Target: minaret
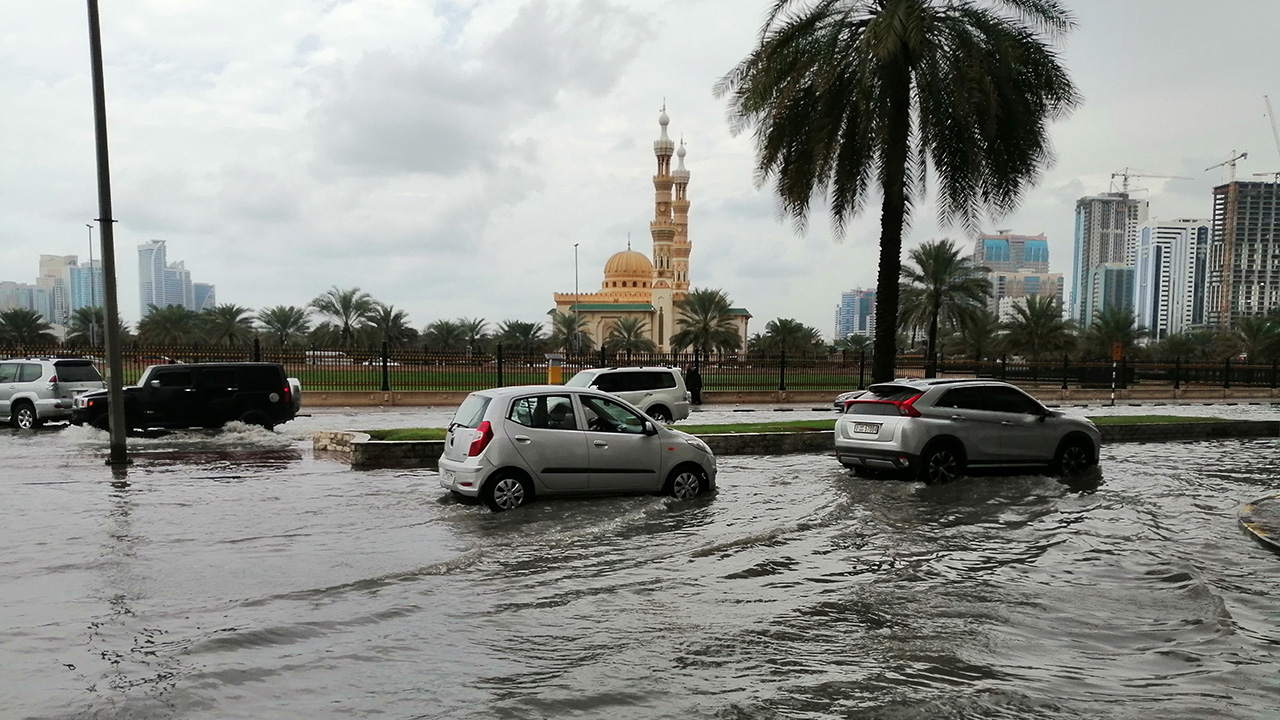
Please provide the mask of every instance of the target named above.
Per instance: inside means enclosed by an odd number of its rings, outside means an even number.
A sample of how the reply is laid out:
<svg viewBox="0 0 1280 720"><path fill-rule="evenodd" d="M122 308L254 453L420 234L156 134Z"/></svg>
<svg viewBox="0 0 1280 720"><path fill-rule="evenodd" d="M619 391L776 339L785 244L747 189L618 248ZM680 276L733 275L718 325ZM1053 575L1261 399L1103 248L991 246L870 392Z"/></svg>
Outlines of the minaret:
<svg viewBox="0 0 1280 720"><path fill-rule="evenodd" d="M672 197L673 179L671 173L671 159L674 149L674 143L667 134L669 119L666 113L664 104L659 120L661 131L660 138L654 142L654 150L657 161L657 173L653 179L655 190L655 216L651 224L651 233L653 241L654 288L671 288L673 279L672 246L676 233L676 227L672 220Z"/></svg>
<svg viewBox="0 0 1280 720"><path fill-rule="evenodd" d="M690 174L684 166L686 151L682 138L677 154L678 164L672 175L674 182L673 220L675 231L672 247L672 285L675 292L675 299L679 300L689 289L688 271L691 246L688 237L688 217L689 203L687 190Z"/></svg>

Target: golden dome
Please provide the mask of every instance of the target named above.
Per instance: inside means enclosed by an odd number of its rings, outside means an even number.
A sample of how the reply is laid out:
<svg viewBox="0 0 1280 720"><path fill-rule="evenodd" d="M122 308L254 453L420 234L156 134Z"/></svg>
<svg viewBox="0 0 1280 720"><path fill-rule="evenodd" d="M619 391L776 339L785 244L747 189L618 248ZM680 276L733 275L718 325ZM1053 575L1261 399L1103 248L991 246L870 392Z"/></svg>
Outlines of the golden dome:
<svg viewBox="0 0 1280 720"><path fill-rule="evenodd" d="M606 280L613 278L642 278L646 280L651 279L653 272L653 266L649 259L642 253L628 249L617 253L610 257L605 266L604 273Z"/></svg>

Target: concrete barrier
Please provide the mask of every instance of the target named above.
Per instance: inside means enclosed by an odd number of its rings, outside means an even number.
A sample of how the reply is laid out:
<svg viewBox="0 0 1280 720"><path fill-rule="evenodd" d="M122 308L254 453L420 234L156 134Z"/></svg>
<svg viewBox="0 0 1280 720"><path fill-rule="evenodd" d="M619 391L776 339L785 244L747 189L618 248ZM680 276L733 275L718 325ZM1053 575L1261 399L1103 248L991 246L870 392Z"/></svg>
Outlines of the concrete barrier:
<svg viewBox="0 0 1280 720"><path fill-rule="evenodd" d="M365 432L317 432L313 438L313 448L317 455L347 461L354 468L436 468L443 449L443 441L374 441ZM1104 443L1200 441L1235 438L1280 437L1280 421L1236 420L1214 420L1201 422L1107 425L1099 428ZM773 433L744 433L699 435L717 455L770 455L831 452L834 448L834 435L831 430Z"/></svg>

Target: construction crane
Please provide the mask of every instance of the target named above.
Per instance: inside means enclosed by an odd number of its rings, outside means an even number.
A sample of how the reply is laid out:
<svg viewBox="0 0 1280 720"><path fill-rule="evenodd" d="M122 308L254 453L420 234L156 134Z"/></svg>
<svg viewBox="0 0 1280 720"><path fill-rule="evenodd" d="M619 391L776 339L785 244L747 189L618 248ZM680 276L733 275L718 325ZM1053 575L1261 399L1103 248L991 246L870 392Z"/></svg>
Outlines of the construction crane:
<svg viewBox="0 0 1280 720"><path fill-rule="evenodd" d="M1122 178L1122 187L1121 192L1129 193L1129 181L1130 177L1145 178L1174 179L1194 179L1186 176L1175 176L1141 172L1128 167L1120 171L1111 173L1112 185L1117 177Z"/></svg>
<svg viewBox="0 0 1280 720"><path fill-rule="evenodd" d="M1264 94L1264 100L1266 104L1267 112L1271 125L1278 152L1280 152L1280 131L1278 131L1273 109L1268 96ZM1265 177L1273 177L1273 182L1280 183L1280 171L1275 172L1257 173L1253 173L1254 176Z"/></svg>
<svg viewBox="0 0 1280 720"><path fill-rule="evenodd" d="M1216 168L1226 166L1230 166L1230 177L1229 182L1235 182L1236 165L1237 161L1247 159L1249 153L1245 152L1238 153L1233 149L1231 158L1222 162L1209 167L1205 171L1207 172Z"/></svg>

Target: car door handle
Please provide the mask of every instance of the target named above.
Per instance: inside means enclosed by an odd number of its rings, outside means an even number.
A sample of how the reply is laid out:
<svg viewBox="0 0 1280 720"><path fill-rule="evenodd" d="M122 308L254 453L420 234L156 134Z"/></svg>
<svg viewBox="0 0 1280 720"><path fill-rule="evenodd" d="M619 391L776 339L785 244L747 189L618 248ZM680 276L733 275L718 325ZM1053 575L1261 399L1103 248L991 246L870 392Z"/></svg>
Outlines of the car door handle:
<svg viewBox="0 0 1280 720"><path fill-rule="evenodd" d="M512 439L516 442L522 443L526 443L526 444L531 442L531 438L529 436L519 435L515 435Z"/></svg>
<svg viewBox="0 0 1280 720"><path fill-rule="evenodd" d="M966 420L966 417L961 415L952 415L950 419L956 421L962 421Z"/></svg>
<svg viewBox="0 0 1280 720"><path fill-rule="evenodd" d="M609 444L603 440L593 440L593 444L598 447L607 448Z"/></svg>
<svg viewBox="0 0 1280 720"><path fill-rule="evenodd" d="M1015 425L1015 423L1008 421L1001 421L1000 425L1005 426L1009 426L1011 427Z"/></svg>

